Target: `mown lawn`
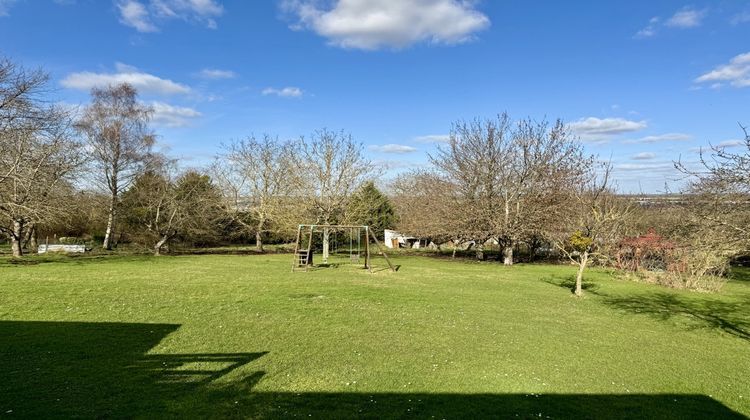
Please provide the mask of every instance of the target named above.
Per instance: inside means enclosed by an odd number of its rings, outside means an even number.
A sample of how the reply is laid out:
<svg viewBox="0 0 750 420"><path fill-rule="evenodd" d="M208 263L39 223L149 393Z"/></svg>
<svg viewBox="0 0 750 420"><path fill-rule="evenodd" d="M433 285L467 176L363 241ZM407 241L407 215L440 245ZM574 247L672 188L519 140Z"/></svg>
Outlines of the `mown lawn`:
<svg viewBox="0 0 750 420"><path fill-rule="evenodd" d="M495 263L462 262L421 257L396 257L399 273L381 271L374 274L349 266L291 274L289 255L210 256L29 259L25 265L0 259L0 417L221 417L282 418L298 417L449 418L475 417L544 418L744 418L750 414L750 280L732 280L719 295L684 292L619 280L603 270L588 275L586 298L576 300L565 286L574 269L567 267L522 264L508 269Z"/></svg>

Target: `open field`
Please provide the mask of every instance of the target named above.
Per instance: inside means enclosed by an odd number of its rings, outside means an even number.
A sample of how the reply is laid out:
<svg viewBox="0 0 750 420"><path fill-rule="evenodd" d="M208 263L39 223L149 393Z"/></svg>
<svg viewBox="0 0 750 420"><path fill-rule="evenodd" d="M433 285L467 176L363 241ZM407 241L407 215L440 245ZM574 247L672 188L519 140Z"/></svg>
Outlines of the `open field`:
<svg viewBox="0 0 750 420"><path fill-rule="evenodd" d="M26 259L23 264L0 261L0 416L27 417L160 417L158 412L181 417L361 417L449 418L497 415L526 418L588 417L741 418L750 415L750 280L739 275L718 294L699 294L622 281L601 270L588 273L586 297L573 298L567 284L574 268L544 265L519 265L509 268L494 264L398 256L399 273L371 273L348 266L291 274L289 255L209 256Z"/></svg>

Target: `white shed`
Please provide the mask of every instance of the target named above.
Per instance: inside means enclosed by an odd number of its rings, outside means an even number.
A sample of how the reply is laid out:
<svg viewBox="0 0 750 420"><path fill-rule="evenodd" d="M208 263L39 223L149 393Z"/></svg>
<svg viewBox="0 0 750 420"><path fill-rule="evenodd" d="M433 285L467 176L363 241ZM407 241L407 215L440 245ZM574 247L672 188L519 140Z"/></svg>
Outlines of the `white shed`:
<svg viewBox="0 0 750 420"><path fill-rule="evenodd" d="M399 232L392 230L386 229L384 232L384 243L386 247L391 248L420 248L423 241L418 238L410 236L405 235Z"/></svg>

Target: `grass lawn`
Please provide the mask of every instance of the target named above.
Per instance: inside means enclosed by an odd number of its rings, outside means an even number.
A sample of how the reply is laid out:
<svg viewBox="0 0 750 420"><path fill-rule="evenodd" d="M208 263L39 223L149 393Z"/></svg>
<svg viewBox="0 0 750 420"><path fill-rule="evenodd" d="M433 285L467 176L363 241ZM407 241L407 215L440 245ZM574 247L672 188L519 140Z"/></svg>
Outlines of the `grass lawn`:
<svg viewBox="0 0 750 420"><path fill-rule="evenodd" d="M684 292L619 280L603 270L588 273L586 298L575 299L566 286L574 268L543 265L520 265L508 268L495 263L462 262L422 257L395 257L401 271L371 273L348 266L291 274L289 255L206 255L202 256L27 259L32 263L12 265L7 258L0 261L0 417L239 417L262 418L320 417L429 418L489 417L530 418L744 418L750 414L750 281L737 277L718 294Z"/></svg>

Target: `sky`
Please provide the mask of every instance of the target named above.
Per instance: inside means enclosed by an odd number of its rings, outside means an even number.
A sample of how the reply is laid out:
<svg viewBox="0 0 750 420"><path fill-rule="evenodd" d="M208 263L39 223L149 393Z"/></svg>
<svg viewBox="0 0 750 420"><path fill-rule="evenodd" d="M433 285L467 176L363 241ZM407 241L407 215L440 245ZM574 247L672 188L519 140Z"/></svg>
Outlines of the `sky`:
<svg viewBox="0 0 750 420"><path fill-rule="evenodd" d="M141 100L154 108L153 127L163 148L192 167L209 163L223 144L252 135L270 134L285 139L307 136L322 128L345 131L364 144L366 157L387 168L384 178L428 164L428 154L445 142L453 122L508 113L514 118L562 119L584 144L587 151L613 163L619 188L625 192L658 193L681 185L672 163L678 159L696 166L699 149L714 145L738 150L744 137L738 124L750 125L750 0L682 1L630 1L367 0L0 0L0 54L29 68L41 67L50 74L53 100L68 105L86 105L91 87L126 81L138 88Z"/></svg>

